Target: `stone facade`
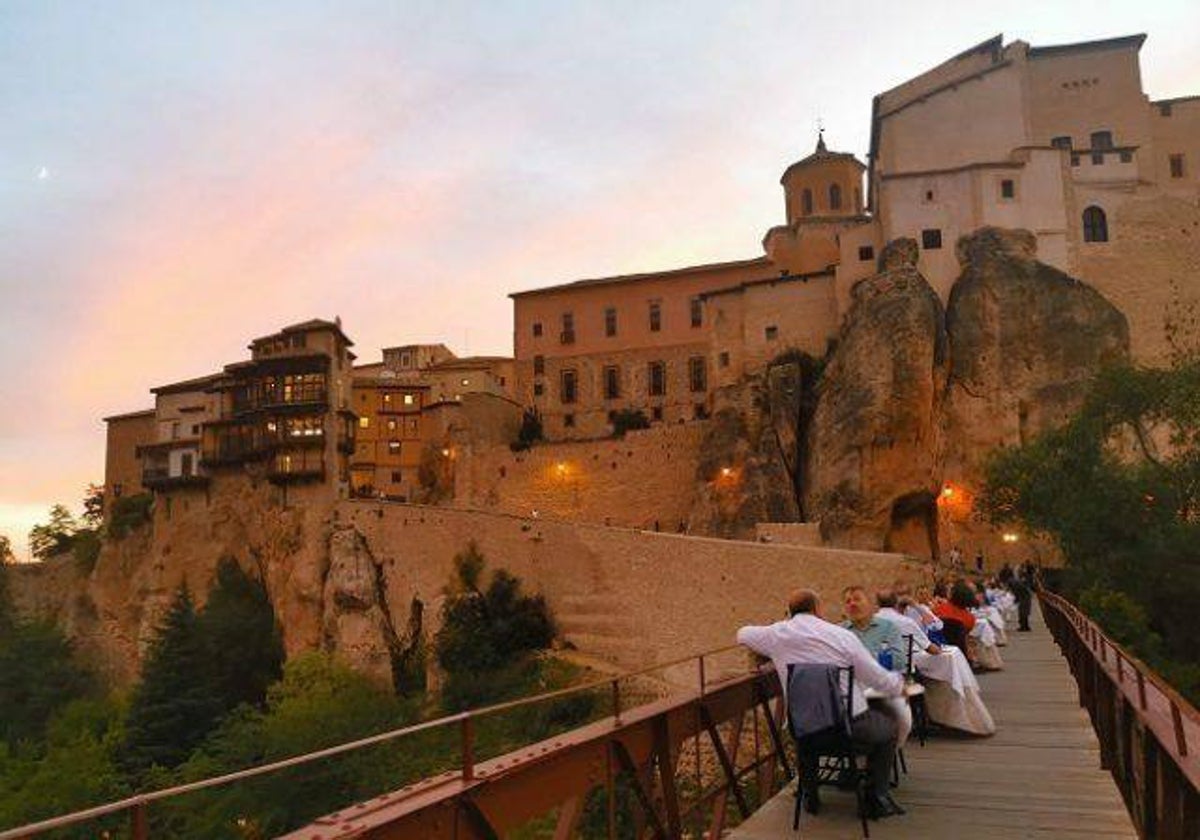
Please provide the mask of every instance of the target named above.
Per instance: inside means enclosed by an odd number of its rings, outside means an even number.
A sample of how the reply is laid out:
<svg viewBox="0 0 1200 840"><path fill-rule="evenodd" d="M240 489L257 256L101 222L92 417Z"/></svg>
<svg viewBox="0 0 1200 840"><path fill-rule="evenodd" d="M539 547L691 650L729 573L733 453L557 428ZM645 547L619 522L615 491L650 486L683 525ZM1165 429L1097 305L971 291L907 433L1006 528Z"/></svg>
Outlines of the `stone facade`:
<svg viewBox="0 0 1200 840"><path fill-rule="evenodd" d="M696 468L708 423L703 421L668 425L628 432L622 439L539 444L525 451L513 452L506 444L462 449L454 463L455 505L530 517L535 510L540 517L676 532L687 528L697 491Z"/></svg>
<svg viewBox="0 0 1200 840"><path fill-rule="evenodd" d="M156 432L155 409L149 409L105 418L106 434L104 501L106 516L117 498L139 494L145 490L142 484L142 468L139 447L154 441Z"/></svg>

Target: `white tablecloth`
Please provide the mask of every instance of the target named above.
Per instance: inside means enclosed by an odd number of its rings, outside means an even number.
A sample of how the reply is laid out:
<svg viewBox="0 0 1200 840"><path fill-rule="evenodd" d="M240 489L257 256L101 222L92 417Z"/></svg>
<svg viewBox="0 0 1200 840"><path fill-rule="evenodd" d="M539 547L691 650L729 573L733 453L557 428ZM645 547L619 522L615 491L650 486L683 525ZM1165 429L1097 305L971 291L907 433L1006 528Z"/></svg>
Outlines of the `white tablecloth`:
<svg viewBox="0 0 1200 840"><path fill-rule="evenodd" d="M979 685L963 652L955 646L942 646L942 653L935 656L921 651L913 656L917 671L926 679L926 707L931 720L943 726L978 735L989 735L995 732L995 724L981 697Z"/></svg>

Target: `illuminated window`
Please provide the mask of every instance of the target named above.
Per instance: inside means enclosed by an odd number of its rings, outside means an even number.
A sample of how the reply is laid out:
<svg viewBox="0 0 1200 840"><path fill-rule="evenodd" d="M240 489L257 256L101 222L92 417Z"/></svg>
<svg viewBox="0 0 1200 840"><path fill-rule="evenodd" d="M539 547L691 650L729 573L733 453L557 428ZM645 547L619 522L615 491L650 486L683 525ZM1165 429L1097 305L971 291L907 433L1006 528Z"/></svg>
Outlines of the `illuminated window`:
<svg viewBox="0 0 1200 840"><path fill-rule="evenodd" d="M405 393L403 396L403 403L410 406L415 404L416 398L415 394L409 393Z"/></svg>
<svg viewBox="0 0 1200 840"><path fill-rule="evenodd" d="M465 377L460 380L461 386L465 387L470 385L470 379Z"/></svg>
<svg viewBox="0 0 1200 840"><path fill-rule="evenodd" d="M366 429L370 428L370 418L365 416L359 418L359 424L360 428Z"/></svg>
<svg viewBox="0 0 1200 840"><path fill-rule="evenodd" d="M396 419L389 419L387 422L387 427L389 431L394 431L397 426Z"/></svg>
<svg viewBox="0 0 1200 840"><path fill-rule="evenodd" d="M396 440L389 440L388 445L388 450L390 454L397 455L401 452L401 445L400 441Z"/></svg>

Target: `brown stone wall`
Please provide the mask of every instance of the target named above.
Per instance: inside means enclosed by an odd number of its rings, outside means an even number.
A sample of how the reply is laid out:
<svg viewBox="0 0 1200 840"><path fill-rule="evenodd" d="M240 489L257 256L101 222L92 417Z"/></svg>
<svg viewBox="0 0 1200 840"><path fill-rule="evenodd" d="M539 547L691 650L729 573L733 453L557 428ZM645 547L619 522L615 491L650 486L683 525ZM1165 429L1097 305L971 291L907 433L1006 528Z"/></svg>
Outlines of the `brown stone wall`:
<svg viewBox="0 0 1200 840"><path fill-rule="evenodd" d="M1200 305L1200 209L1194 203L1167 197L1131 199L1107 211L1110 241L1106 243L1075 243L1073 258L1077 276L1097 289L1125 315L1129 323L1132 355L1136 362L1156 364L1166 361L1170 350L1164 326L1168 317L1188 307Z"/></svg>
<svg viewBox="0 0 1200 840"><path fill-rule="evenodd" d="M708 330L697 329L696 342L648 348L624 349L579 356L545 359L545 375L535 378L544 388L543 395L532 398L529 403L537 408L542 417L546 436L550 440L588 439L610 434L609 412L624 409L640 409L652 420L656 408L662 411L662 423L674 423L694 419L697 405L709 406L709 390L692 392L689 377L689 361L693 356L708 360L709 351ZM650 365L653 361L665 363L665 394L656 397L649 394ZM619 370L620 392L618 399L604 399L604 368L614 366ZM577 394L575 403L564 403L561 399L562 372L567 369L576 371ZM526 382L534 381L532 360L518 360L517 367L519 381ZM573 426L567 426L566 414L573 417Z"/></svg>
<svg viewBox="0 0 1200 840"><path fill-rule="evenodd" d="M456 505L525 516L536 510L541 516L653 529L656 520L662 530L676 531L686 521L695 502L697 464L707 421L665 425L627 433L624 438L582 442L540 444L523 452L514 452L506 445L459 450L454 463Z"/></svg>
<svg viewBox="0 0 1200 840"><path fill-rule="evenodd" d="M155 440L156 422L153 410L106 419L107 430L105 466L105 508L107 513L116 497L134 495L143 491L141 461L136 452L138 446L149 444Z"/></svg>
<svg viewBox="0 0 1200 840"><path fill-rule="evenodd" d="M426 634L435 632L445 587L453 572L453 557L473 539L494 569L502 566L523 579L530 590L545 595L567 639L583 653L604 657L623 667L637 667L732 643L736 628L747 623L768 623L782 617L788 592L799 585L814 588L825 596L827 611L836 615L841 589L850 582L876 587L901 579L916 581L925 569L896 555L712 539L458 510L348 501L338 506L338 523L361 532L372 557L386 572L389 604L410 604L415 596L423 602Z"/></svg>

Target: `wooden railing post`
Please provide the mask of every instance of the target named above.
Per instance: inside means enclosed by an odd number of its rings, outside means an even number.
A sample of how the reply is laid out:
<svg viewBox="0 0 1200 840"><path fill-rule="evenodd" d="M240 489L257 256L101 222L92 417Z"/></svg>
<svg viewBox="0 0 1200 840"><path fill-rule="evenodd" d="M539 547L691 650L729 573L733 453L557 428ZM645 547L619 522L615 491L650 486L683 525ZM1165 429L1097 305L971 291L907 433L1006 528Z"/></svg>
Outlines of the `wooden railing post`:
<svg viewBox="0 0 1200 840"><path fill-rule="evenodd" d="M461 744L462 776L463 780L468 782L474 780L474 738L472 716L468 713L463 715L460 728Z"/></svg>

